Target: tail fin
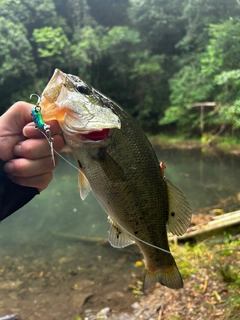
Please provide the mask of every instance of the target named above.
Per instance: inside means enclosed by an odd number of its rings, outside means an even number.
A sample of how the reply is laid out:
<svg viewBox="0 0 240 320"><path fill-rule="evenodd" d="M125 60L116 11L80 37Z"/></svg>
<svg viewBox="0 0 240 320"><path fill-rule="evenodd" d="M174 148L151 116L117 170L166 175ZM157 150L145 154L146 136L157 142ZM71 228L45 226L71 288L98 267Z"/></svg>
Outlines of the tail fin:
<svg viewBox="0 0 240 320"><path fill-rule="evenodd" d="M183 288L183 282L182 277L175 263L173 265L167 266L158 270L154 272L151 272L146 269L145 274L145 276L143 284L143 292L151 286L158 282L172 289L178 289Z"/></svg>

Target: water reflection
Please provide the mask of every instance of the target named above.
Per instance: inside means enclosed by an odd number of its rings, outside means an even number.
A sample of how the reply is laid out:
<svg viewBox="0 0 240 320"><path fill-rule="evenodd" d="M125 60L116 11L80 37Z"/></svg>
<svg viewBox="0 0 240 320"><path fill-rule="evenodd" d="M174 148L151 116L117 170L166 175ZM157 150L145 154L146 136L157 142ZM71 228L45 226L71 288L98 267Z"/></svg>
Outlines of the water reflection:
<svg viewBox="0 0 240 320"><path fill-rule="evenodd" d="M51 231L62 230L71 232L75 234L94 237L107 237L107 216L94 197L91 192L84 202L80 199L77 181L78 172L73 168L61 159L59 159L59 164L54 173L54 178L49 187L32 201L16 213L1 223L0 228L0 240L8 242L31 240L40 238ZM155 149L160 160L165 160L167 165L165 173L166 177L171 180L174 184L180 188L188 199L194 212L200 208L217 204L221 199L225 199L229 196L233 196L240 192L239 181L240 176L239 157L235 155L226 155L217 153L210 155L202 153L199 149L189 150L165 149L157 148ZM63 154L67 159L75 164L75 162L71 154Z"/></svg>
<svg viewBox="0 0 240 320"><path fill-rule="evenodd" d="M240 192L239 180L240 176L239 156L232 154L226 154L214 152L210 153L205 153L200 150L202 149L186 150L165 150L157 149L157 151L159 158L168 160L167 161L168 170L166 170L166 175L174 184L180 188L188 199L194 212L197 212L199 208L201 208L218 204L222 200L230 196L236 196L238 192Z"/></svg>

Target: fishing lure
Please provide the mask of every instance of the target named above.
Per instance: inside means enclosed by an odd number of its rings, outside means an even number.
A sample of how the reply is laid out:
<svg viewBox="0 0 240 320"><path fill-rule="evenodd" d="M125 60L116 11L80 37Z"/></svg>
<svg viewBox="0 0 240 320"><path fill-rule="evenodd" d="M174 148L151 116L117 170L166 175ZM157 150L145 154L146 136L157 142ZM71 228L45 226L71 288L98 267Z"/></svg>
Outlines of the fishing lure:
<svg viewBox="0 0 240 320"><path fill-rule="evenodd" d="M50 146L51 152L51 157L54 168L55 166L55 162L54 153L53 142L54 140L51 134L50 125L48 125L44 122L42 117L41 108L39 104L41 99L37 94L31 94L30 99L34 96L34 95L38 97L38 99L35 108L32 109L31 112L32 119L35 124L35 128L41 131L48 141Z"/></svg>

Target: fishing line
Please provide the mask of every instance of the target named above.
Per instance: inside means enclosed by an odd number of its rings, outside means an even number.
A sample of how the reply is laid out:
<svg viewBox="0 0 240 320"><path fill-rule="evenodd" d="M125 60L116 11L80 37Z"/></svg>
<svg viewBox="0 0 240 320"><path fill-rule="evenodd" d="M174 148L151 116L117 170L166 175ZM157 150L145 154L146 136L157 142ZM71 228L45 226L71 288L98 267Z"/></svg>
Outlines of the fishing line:
<svg viewBox="0 0 240 320"><path fill-rule="evenodd" d="M42 131L41 132L45 137L47 140L50 146L51 150L53 150L55 154L59 156L61 158L67 163L79 172L80 172L79 168L78 168L65 158L53 148L51 143L48 139L47 135Z"/></svg>
<svg viewBox="0 0 240 320"><path fill-rule="evenodd" d="M181 260L186 262L195 267L193 263L187 259L175 253L174 253L162 248L147 242L132 234L124 228L121 224L117 223L117 224L121 230L131 238L132 238L146 245L161 251L171 255L180 259ZM47 140L50 146L54 152L56 154L72 167L79 172L80 172L79 168L78 168L69 161L54 149L48 139L47 135L42 131L41 131ZM208 277L205 272L198 268L198 271L206 278Z"/></svg>
<svg viewBox="0 0 240 320"><path fill-rule="evenodd" d="M53 148L53 142L54 140L51 135L50 126L46 124L45 123L42 118L41 109L40 105L39 104L41 99L40 98L37 94L32 94L30 97L31 99L33 95L38 96L38 100L35 107L31 112L33 120L35 124L35 127L40 130L40 131L48 141L51 151L51 156L53 165L55 166L54 152L56 154L72 167L79 172L80 172L79 168L78 168L60 154ZM194 266L192 262L187 259L180 256L167 250L154 245L143 240L132 234L123 227L118 223L117 223L121 230L125 232L129 237L134 239L146 245L161 251L179 258L180 259L184 261L189 263L190 265ZM208 277L207 276L202 270L198 269L203 276L204 274L204 277Z"/></svg>
<svg viewBox="0 0 240 320"><path fill-rule="evenodd" d="M122 231L130 237L146 245L161 251L171 255L180 259L181 260L186 262L195 267L195 266L192 262L187 259L182 257L175 253L169 251L160 247L159 247L147 242L132 234L124 228L121 224L117 223L117 224L121 230ZM53 152L61 158L72 167L79 172L80 172L79 168L78 168L69 161L59 153L53 148L53 142L52 144L53 138L50 142L48 136L49 135L46 135L44 131L40 130L44 136L47 140L50 146L51 150L51 154L52 156ZM205 279L208 279L208 277L206 273L200 269L198 267L198 270Z"/></svg>
<svg viewBox="0 0 240 320"><path fill-rule="evenodd" d="M132 238L154 248L162 251L169 254L173 254L169 251L164 249L149 243L143 240L132 234L123 227L118 223L117 224L120 228L123 231ZM53 148L54 153L55 153L60 157L67 163L79 172L81 171L78 168L65 158ZM41 131L43 135L44 135L48 142L51 148L51 145L46 134L42 131ZM179 258L181 258L180 255Z"/></svg>
<svg viewBox="0 0 240 320"><path fill-rule="evenodd" d="M171 255L180 259L181 260L186 262L195 267L193 263L189 260L175 253L174 253L162 248L147 242L132 234L124 228L121 224L117 223L117 224L121 230L131 238L132 238L146 245L161 251ZM53 148L54 153L64 160L67 163L79 172L80 172L79 168L78 168L69 161L59 153ZM202 275L202 276L206 278L208 277L205 272L198 268L198 270ZM42 133L46 138L48 140L47 136L46 135L43 131L41 131ZM50 146L51 148L51 145L49 141L48 141Z"/></svg>
<svg viewBox="0 0 240 320"><path fill-rule="evenodd" d="M59 153L54 149L53 150L54 152L67 163L79 172L82 172L78 169L80 168L78 168L65 158Z"/></svg>
<svg viewBox="0 0 240 320"><path fill-rule="evenodd" d="M132 234L123 227L118 223L117 224L120 228L123 231L132 238L134 238L134 239L154 248L162 251L166 253L172 254L171 252L162 248L158 247L143 240ZM53 151L67 163L79 172L81 171L78 168L65 158L53 148ZM50 143L46 134L42 131L41 131L43 135L44 135L48 142L51 148L52 148L52 147ZM179 258L181 258L180 255Z"/></svg>
<svg viewBox="0 0 240 320"><path fill-rule="evenodd" d="M121 230L122 231L132 238L133 238L138 241L143 243L144 244L154 248L158 250L162 251L171 255L178 258L183 261L187 262L191 265L195 267L196 267L192 262L185 258L178 255L178 254L171 252L167 250L154 245L143 240L132 234L123 227L118 223L117 224ZM203 271L201 269L197 268L199 272L200 272L203 277L208 278L207 274Z"/></svg>

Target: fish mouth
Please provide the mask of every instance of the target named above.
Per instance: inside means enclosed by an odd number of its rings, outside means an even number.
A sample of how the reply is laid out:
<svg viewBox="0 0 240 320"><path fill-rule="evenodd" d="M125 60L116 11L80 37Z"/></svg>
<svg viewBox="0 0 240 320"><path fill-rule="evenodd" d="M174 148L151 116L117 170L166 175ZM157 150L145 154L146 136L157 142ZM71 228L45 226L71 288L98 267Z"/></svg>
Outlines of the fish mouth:
<svg viewBox="0 0 240 320"><path fill-rule="evenodd" d="M77 140L85 141L96 141L105 139L108 135L111 129L121 129L121 124L119 118L115 114L109 113L110 109L106 109L107 115L110 114L111 118L109 122L106 116L100 116L97 114L89 114L87 115L79 114L69 111L65 113L64 120L59 122L60 125L63 131L67 136Z"/></svg>
<svg viewBox="0 0 240 320"><path fill-rule="evenodd" d="M81 136L83 140L101 140L107 137L110 129L114 128L119 129L121 128L121 122L119 118L111 109L104 106L101 100L94 90L88 95L80 94L76 88L74 81L71 81L71 77L78 78L74 76L68 75L57 68L43 92L41 97L40 106L42 109L42 116L44 121L57 120L63 131L65 133L69 136Z"/></svg>
<svg viewBox="0 0 240 320"><path fill-rule="evenodd" d="M103 140L108 137L110 129L106 128L98 131L92 131L88 133L83 133L79 135L81 140L84 141L98 141Z"/></svg>

